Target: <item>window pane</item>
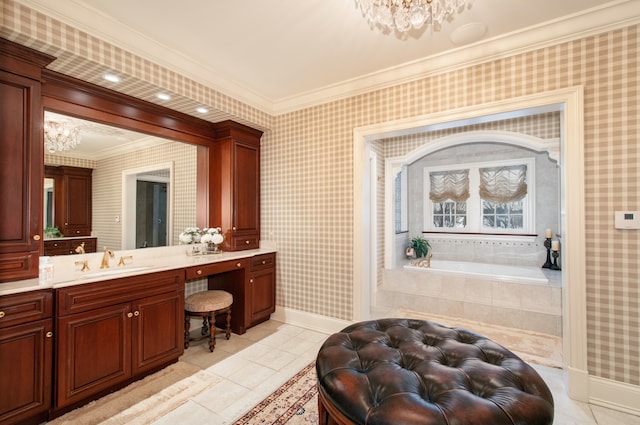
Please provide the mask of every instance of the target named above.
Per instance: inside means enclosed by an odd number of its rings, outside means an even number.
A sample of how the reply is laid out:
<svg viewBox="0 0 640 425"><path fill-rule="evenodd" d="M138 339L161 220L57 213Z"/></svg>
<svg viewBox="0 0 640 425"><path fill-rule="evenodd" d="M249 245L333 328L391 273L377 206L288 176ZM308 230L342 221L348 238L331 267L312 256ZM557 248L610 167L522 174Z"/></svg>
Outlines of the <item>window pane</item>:
<svg viewBox="0 0 640 425"><path fill-rule="evenodd" d="M521 215L513 215L515 216L511 216L511 225L510 227L514 229L522 229L523 227L523 216Z"/></svg>
<svg viewBox="0 0 640 425"><path fill-rule="evenodd" d="M443 226L443 217L441 216L434 216L434 220L433 221L434 227L438 228L442 228Z"/></svg>
<svg viewBox="0 0 640 425"><path fill-rule="evenodd" d="M498 203L500 204L495 204L496 209L496 213L500 214L504 214L508 212L508 205L504 203Z"/></svg>
<svg viewBox="0 0 640 425"><path fill-rule="evenodd" d="M508 227L509 217L510 216L504 215L497 215L495 218L495 227L504 229Z"/></svg>

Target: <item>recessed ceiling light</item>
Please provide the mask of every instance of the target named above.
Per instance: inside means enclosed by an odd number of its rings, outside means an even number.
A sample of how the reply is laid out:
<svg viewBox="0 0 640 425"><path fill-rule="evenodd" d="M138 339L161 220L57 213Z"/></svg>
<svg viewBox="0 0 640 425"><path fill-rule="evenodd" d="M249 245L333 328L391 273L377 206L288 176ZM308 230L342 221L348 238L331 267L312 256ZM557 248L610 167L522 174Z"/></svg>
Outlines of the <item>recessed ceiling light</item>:
<svg viewBox="0 0 640 425"><path fill-rule="evenodd" d="M159 93L156 95L158 99L165 100L170 100L171 98L171 96L165 93Z"/></svg>
<svg viewBox="0 0 640 425"><path fill-rule="evenodd" d="M196 111L203 114L208 112L209 110L207 108L203 107L198 107L197 106Z"/></svg>
<svg viewBox="0 0 640 425"><path fill-rule="evenodd" d="M108 73L103 75L103 78L109 82L118 83L121 81L120 77L114 74Z"/></svg>

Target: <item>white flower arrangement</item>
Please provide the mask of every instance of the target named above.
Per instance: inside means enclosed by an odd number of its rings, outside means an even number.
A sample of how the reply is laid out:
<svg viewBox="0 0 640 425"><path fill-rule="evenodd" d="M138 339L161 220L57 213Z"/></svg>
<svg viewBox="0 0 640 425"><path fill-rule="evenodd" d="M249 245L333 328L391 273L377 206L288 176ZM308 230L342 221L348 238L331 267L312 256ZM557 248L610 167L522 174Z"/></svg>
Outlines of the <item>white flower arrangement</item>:
<svg viewBox="0 0 640 425"><path fill-rule="evenodd" d="M188 227L179 235L179 239L182 244L193 244L201 242L201 232L200 228L196 227Z"/></svg>
<svg viewBox="0 0 640 425"><path fill-rule="evenodd" d="M224 239L221 233L221 228L217 227L218 228L204 228L201 235L200 240L203 243L212 243L218 245L223 242Z"/></svg>

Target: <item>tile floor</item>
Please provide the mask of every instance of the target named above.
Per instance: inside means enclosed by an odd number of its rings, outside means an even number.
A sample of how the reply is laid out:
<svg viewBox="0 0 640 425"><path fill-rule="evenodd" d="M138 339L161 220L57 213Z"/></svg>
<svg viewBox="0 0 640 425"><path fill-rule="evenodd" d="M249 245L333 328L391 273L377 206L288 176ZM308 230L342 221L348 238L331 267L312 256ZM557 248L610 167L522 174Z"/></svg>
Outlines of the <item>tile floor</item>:
<svg viewBox="0 0 640 425"><path fill-rule="evenodd" d="M153 425L218 425L231 424L314 359L327 334L271 320L248 330L244 335L233 335L229 341L219 337L214 353L209 353L206 347L199 343L190 347L180 360L201 366L206 371L221 381L208 391L192 398L188 402L156 421ZM572 401L566 394L564 374L562 370L538 365L533 365L547 383L553 393L555 404L555 425L640 425L640 417L589 404ZM198 363L207 362L206 366Z"/></svg>

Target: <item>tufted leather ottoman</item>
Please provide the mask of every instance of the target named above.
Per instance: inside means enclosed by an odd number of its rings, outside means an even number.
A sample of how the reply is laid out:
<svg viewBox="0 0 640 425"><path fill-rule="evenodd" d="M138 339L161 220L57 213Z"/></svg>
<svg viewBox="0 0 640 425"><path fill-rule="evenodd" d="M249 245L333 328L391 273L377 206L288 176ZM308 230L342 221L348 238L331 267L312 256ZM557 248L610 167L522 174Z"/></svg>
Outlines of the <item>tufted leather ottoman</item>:
<svg viewBox="0 0 640 425"><path fill-rule="evenodd" d="M554 411L552 394L538 373L513 353L489 339L466 330L449 328L430 321L403 319L383 319L356 323L329 337L320 349L316 363L320 424L414 425L501 425L506 424L533 425L552 424Z"/></svg>

